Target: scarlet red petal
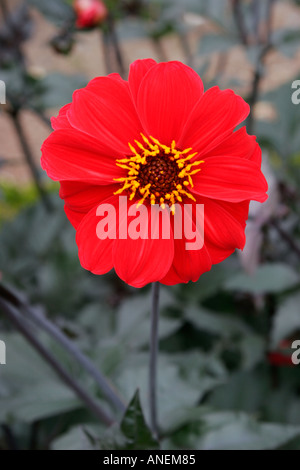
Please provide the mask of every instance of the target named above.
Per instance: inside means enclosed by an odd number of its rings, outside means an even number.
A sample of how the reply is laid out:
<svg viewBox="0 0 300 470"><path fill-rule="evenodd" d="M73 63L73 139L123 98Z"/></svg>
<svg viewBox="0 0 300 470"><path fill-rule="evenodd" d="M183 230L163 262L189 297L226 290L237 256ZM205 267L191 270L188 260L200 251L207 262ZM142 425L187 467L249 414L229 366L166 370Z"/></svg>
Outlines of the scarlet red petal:
<svg viewBox="0 0 300 470"><path fill-rule="evenodd" d="M86 213L82 212L78 212L71 209L65 204L64 207L65 213L69 221L76 231L82 220L86 215Z"/></svg>
<svg viewBox="0 0 300 470"><path fill-rule="evenodd" d="M222 91L217 87L213 87L205 92L191 113L187 121L178 145L181 148L191 147L201 155L207 153L219 144L231 133L233 129L247 117L250 109L248 104L231 90Z"/></svg>
<svg viewBox="0 0 300 470"><path fill-rule="evenodd" d="M76 237L76 242L78 246L78 255L80 260L81 266L95 274L105 274L113 268L112 248L115 241L116 240L107 238L103 240L100 240L97 235L96 231L99 220L96 214L97 207L94 207L82 220L77 230Z"/></svg>
<svg viewBox="0 0 300 470"><path fill-rule="evenodd" d="M145 76L140 86L137 98L137 110L143 125L148 134L153 136L166 145L170 145L173 140L177 141L181 135L185 123L193 108L203 93L203 85L199 76L190 68L179 62L160 63L152 67Z"/></svg>
<svg viewBox="0 0 300 470"><path fill-rule="evenodd" d="M71 103L69 103L61 108L57 117L52 117L51 120L52 128L55 130L64 129L68 129L72 128L67 117L67 113L71 105Z"/></svg>
<svg viewBox="0 0 300 470"><path fill-rule="evenodd" d="M227 137L214 148L208 152L203 155L203 158L207 158L212 156L221 156L228 155L233 157L250 158L257 144L255 136L251 136L247 134L246 128L245 126L235 132L234 132Z"/></svg>
<svg viewBox="0 0 300 470"><path fill-rule="evenodd" d="M207 240L205 243L205 245L209 253L211 260L212 264L216 264L220 263L226 259L230 256L235 252L235 248L228 249L222 248L219 247L211 243Z"/></svg>
<svg viewBox="0 0 300 470"><path fill-rule="evenodd" d="M224 156L222 157L209 157L201 166L201 171L193 177L194 188L190 188L192 192L210 198L223 200L233 202L240 202L244 200L256 200L263 203L267 198L266 192L268 188L266 180L256 162L236 157Z"/></svg>
<svg viewBox="0 0 300 470"><path fill-rule="evenodd" d="M259 167L259 168L261 167L262 159L262 152L260 147L257 142L256 145L253 151L253 152L249 158L252 161L256 163Z"/></svg>
<svg viewBox="0 0 300 470"><path fill-rule="evenodd" d="M227 156L245 158L255 162L261 167L261 150L257 142L255 136L250 136L247 132L245 126L230 135L216 147L209 152L204 154L202 158L206 159L210 157L221 156Z"/></svg>
<svg viewBox="0 0 300 470"><path fill-rule="evenodd" d="M117 275L128 284L134 287L142 287L149 283L158 281L165 276L170 267L173 260L174 252L174 245L172 233L169 239L152 239L150 232L151 221L149 208L147 209L148 223L148 230L141 232L147 236L147 239L140 238L135 240L130 238L116 240L113 251L114 264ZM158 219L153 212L154 222L154 226L157 227Z"/></svg>
<svg viewBox="0 0 300 470"><path fill-rule="evenodd" d="M190 281L196 282L202 274L210 270L212 265L210 255L205 245L205 238L203 248L195 250L187 249L187 244L193 240L188 240L185 235L184 225L182 231L183 237L178 239L174 238L174 259L171 267L167 274L160 282L167 285L173 285L179 283L186 283ZM179 218L179 214L175 212L174 223L176 225L184 224L184 217ZM192 225L194 233L196 230L196 226L194 216L193 217ZM185 216L191 219L192 215L187 211ZM198 236L203 240L201 231ZM198 232L201 227L197 227Z"/></svg>
<svg viewBox="0 0 300 470"><path fill-rule="evenodd" d="M119 185L97 186L75 181L62 181L59 194L61 198L65 200L65 211L74 228L77 228L84 216L94 207L96 207L105 200L112 197L115 191L119 189Z"/></svg>
<svg viewBox="0 0 300 470"><path fill-rule="evenodd" d="M68 118L72 126L92 136L114 151L116 155L123 155L129 153L128 143L136 139L140 138L141 125L134 106L129 89L128 83L115 77L100 77L91 81L87 88L76 91L73 95L73 101L68 113Z"/></svg>
<svg viewBox="0 0 300 470"><path fill-rule="evenodd" d="M213 200L206 198L197 197L197 204L204 204L204 222L205 244L210 254L213 264L223 261L226 258L236 249L243 249L246 241L245 234L246 221L248 217L249 209L249 201L245 201L237 203Z"/></svg>
<svg viewBox="0 0 300 470"><path fill-rule="evenodd" d="M136 102L138 93L142 80L146 74L153 66L158 64L152 59L145 59L143 60L137 60L132 63L130 67L129 75L128 80L130 89L134 102Z"/></svg>
<svg viewBox="0 0 300 470"><path fill-rule="evenodd" d="M42 147L42 156L41 163L42 167L53 180L71 180L88 182L96 184L105 184L114 182L114 178L118 178L123 176L124 171L117 166L114 158L103 154L107 150L100 142L86 134L81 133L73 129L56 130L47 138Z"/></svg>

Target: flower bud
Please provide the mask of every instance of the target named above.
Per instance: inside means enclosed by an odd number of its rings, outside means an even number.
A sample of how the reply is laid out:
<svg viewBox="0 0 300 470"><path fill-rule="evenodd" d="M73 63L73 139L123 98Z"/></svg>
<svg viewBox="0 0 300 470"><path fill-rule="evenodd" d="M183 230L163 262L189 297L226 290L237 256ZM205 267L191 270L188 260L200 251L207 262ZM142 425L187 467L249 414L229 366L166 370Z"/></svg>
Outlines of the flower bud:
<svg viewBox="0 0 300 470"><path fill-rule="evenodd" d="M79 29L87 28L91 28L101 24L106 18L108 14L107 6L100 0L74 0L73 7L77 16L76 25Z"/></svg>

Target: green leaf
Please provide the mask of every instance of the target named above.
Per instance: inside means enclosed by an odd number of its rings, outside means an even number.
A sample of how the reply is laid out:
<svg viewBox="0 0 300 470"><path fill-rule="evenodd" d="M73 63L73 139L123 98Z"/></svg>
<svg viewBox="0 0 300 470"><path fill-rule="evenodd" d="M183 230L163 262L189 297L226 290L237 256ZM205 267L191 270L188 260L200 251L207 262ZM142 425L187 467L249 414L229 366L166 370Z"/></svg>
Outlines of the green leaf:
<svg viewBox="0 0 300 470"><path fill-rule="evenodd" d="M139 395L139 391L137 391L129 404L121 423L120 428L126 438L126 449L131 450L154 449L158 449L159 447L158 443L153 437L151 432L146 424L141 405Z"/></svg>
<svg viewBox="0 0 300 470"><path fill-rule="evenodd" d="M214 389L208 398L207 404L219 410L243 411L249 413L255 413L257 409L261 409L264 403L265 397L270 396L271 391L269 381L265 373L265 370L259 368L251 371L242 371L240 370L231 376L227 381L227 382Z"/></svg>
<svg viewBox="0 0 300 470"><path fill-rule="evenodd" d="M63 0L28 0L29 4L37 9L50 21L54 23L59 26L61 26L75 18L75 15L72 7L68 3L67 1Z"/></svg>
<svg viewBox="0 0 300 470"><path fill-rule="evenodd" d="M273 323L271 331L271 347L277 347L281 340L288 338L292 333L300 332L300 312L299 308L300 302L300 293L290 296L281 304L276 313L273 319Z"/></svg>
<svg viewBox="0 0 300 470"><path fill-rule="evenodd" d="M123 301L118 312L117 336L125 343L129 343L131 347L138 347L147 345L149 343L150 327L150 319L151 297L150 292L149 294L136 296ZM160 313L159 340L172 334L179 329L182 323L180 319L175 319L167 317L163 314L163 310L168 307L176 304L174 298L170 295L166 289L162 289L160 299Z"/></svg>
<svg viewBox="0 0 300 470"><path fill-rule="evenodd" d="M89 436L98 435L104 431L100 426L94 425L88 425L74 426L65 433L53 441L51 448L53 450L95 450L96 446L91 440Z"/></svg>
<svg viewBox="0 0 300 470"><path fill-rule="evenodd" d="M262 450L275 449L286 444L300 435L300 426L285 425L270 423L260 423L252 417L244 413L222 412L209 412L205 415L201 414L198 423L194 423L186 428L185 431L178 431L171 439L167 440L163 443L163 448L177 448L178 445L182 448L202 450Z"/></svg>
<svg viewBox="0 0 300 470"><path fill-rule="evenodd" d="M204 300L209 298L215 295L219 292L222 287L224 283L236 268L233 264L233 257L232 257L217 265L214 265L210 271L205 273L201 276L200 280L194 283L189 283L185 285L179 287L180 293L186 302L190 303L195 300Z"/></svg>
<svg viewBox="0 0 300 470"><path fill-rule="evenodd" d="M75 90L86 86L87 81L82 75L64 75L60 73L53 73L48 75L39 81L38 85L41 92L32 98L32 103L34 107L42 110L55 107L60 107L72 101L72 95Z"/></svg>
<svg viewBox="0 0 300 470"><path fill-rule="evenodd" d="M224 35L212 34L208 34L203 36L200 42L200 46L198 52L201 55L205 55L209 54L225 52L239 44L238 38L234 36Z"/></svg>
<svg viewBox="0 0 300 470"><path fill-rule="evenodd" d="M221 313L212 311L203 307L192 306L187 308L185 315L185 319L191 322L195 327L208 332L212 334L224 337L230 337L233 335L237 335L247 334L251 333L251 328L237 318L231 315Z"/></svg>
<svg viewBox="0 0 300 470"><path fill-rule="evenodd" d="M209 372L202 368L202 365L197 362L198 358L194 356L195 363L191 367L192 361L192 357L188 356L185 368L182 364L178 364L176 358L172 359L171 355L164 355L160 354L158 368L158 391L157 396L160 413L159 411L160 422L164 423L166 417L173 413L177 408L182 406L186 407L192 404L195 405L204 394L222 381L222 378L216 377ZM139 388L142 405L147 416L149 416L148 383L148 354L135 354L132 357L123 362L115 376L114 382L125 398L130 399L135 390ZM189 372L185 371L189 366Z"/></svg>
<svg viewBox="0 0 300 470"><path fill-rule="evenodd" d="M19 393L8 398L1 398L0 420L5 420L12 417L21 421L29 423L42 419L68 412L73 410L82 408L82 403L76 397L72 391L62 384L51 381L47 381L28 387L23 387Z"/></svg>
<svg viewBox="0 0 300 470"><path fill-rule="evenodd" d="M299 283L299 275L288 265L281 263L273 263L271 264L266 264L259 266L254 274L250 275L242 272L228 280L224 285L225 289L232 291L240 291L253 294L274 293L279 293L294 287Z"/></svg>

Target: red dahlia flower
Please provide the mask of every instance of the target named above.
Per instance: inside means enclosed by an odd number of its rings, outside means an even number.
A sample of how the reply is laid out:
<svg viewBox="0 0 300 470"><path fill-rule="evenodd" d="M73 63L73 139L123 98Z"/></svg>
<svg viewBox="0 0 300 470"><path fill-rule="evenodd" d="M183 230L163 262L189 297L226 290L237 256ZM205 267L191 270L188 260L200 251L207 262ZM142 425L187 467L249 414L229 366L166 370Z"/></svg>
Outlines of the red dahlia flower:
<svg viewBox="0 0 300 470"><path fill-rule="evenodd" d="M106 18L108 14L108 10L104 3L100 0L75 0L73 6L77 17L76 22L76 26L79 28L90 28L98 25L102 23Z"/></svg>
<svg viewBox="0 0 300 470"><path fill-rule="evenodd" d="M243 249L245 242L245 229L250 200L266 201L267 183L261 171L261 151L254 137L247 134L245 127L233 131L249 114L249 105L231 90L222 91L216 86L204 93L202 81L192 69L179 62L157 63L152 59L136 61L131 65L128 82L114 74L92 80L86 88L75 91L72 102L61 109L58 117L51 119L54 131L44 143L42 149L42 165L49 177L61 183L60 197L65 200L65 212L77 232L76 237L82 266L96 274L103 274L114 268L119 277L132 286L141 287L155 280L168 285L197 280L200 275L232 254L236 248ZM100 240L96 234L99 217L97 210L99 204L111 204L115 208L119 224L128 224L127 214L119 213L119 196L126 197L129 210L142 203L146 210L147 218L154 217L154 224L159 224L159 214L170 207L171 234L168 238L148 236L148 232L135 239L121 236L119 226L115 237ZM175 205L189 204L194 210L197 204L204 204L204 244L201 249L187 251L185 235L180 239L174 236L176 225L181 224L179 211L174 210ZM190 218L194 230L200 230L196 225L193 211ZM152 212L152 204L160 210Z"/></svg>

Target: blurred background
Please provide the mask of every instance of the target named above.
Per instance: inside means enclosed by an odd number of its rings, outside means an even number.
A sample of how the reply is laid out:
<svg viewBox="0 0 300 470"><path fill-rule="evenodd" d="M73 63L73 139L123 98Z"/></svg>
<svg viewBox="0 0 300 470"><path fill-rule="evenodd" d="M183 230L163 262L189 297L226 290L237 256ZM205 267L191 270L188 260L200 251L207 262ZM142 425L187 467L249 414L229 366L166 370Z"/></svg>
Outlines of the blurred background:
<svg viewBox="0 0 300 470"><path fill-rule="evenodd" d="M0 79L6 83L6 101L1 94L0 116L0 339L6 343L6 365L0 364L0 449L131 449L150 448L177 449L300 449L300 365L292 363L292 343L300 337L300 229L300 90L300 14L300 2L294 0L31 0L0 0ZM136 59L150 57L158 61L179 60L193 67L203 80L206 88L218 84L222 89L232 88L249 102L252 111L247 123L248 131L255 134L263 150L263 169L269 184L269 200L264 204L251 204L246 248L202 276L198 282L161 289L160 348L158 387L158 402L161 437L159 445L148 432L148 349L150 326L150 288L132 289L119 280L113 272L101 277L90 274L80 267L73 229L64 215L63 203L58 196L59 186L50 181L40 168L40 146L51 131L50 117L71 100L73 91L96 76L117 72L127 79L129 64Z"/></svg>

